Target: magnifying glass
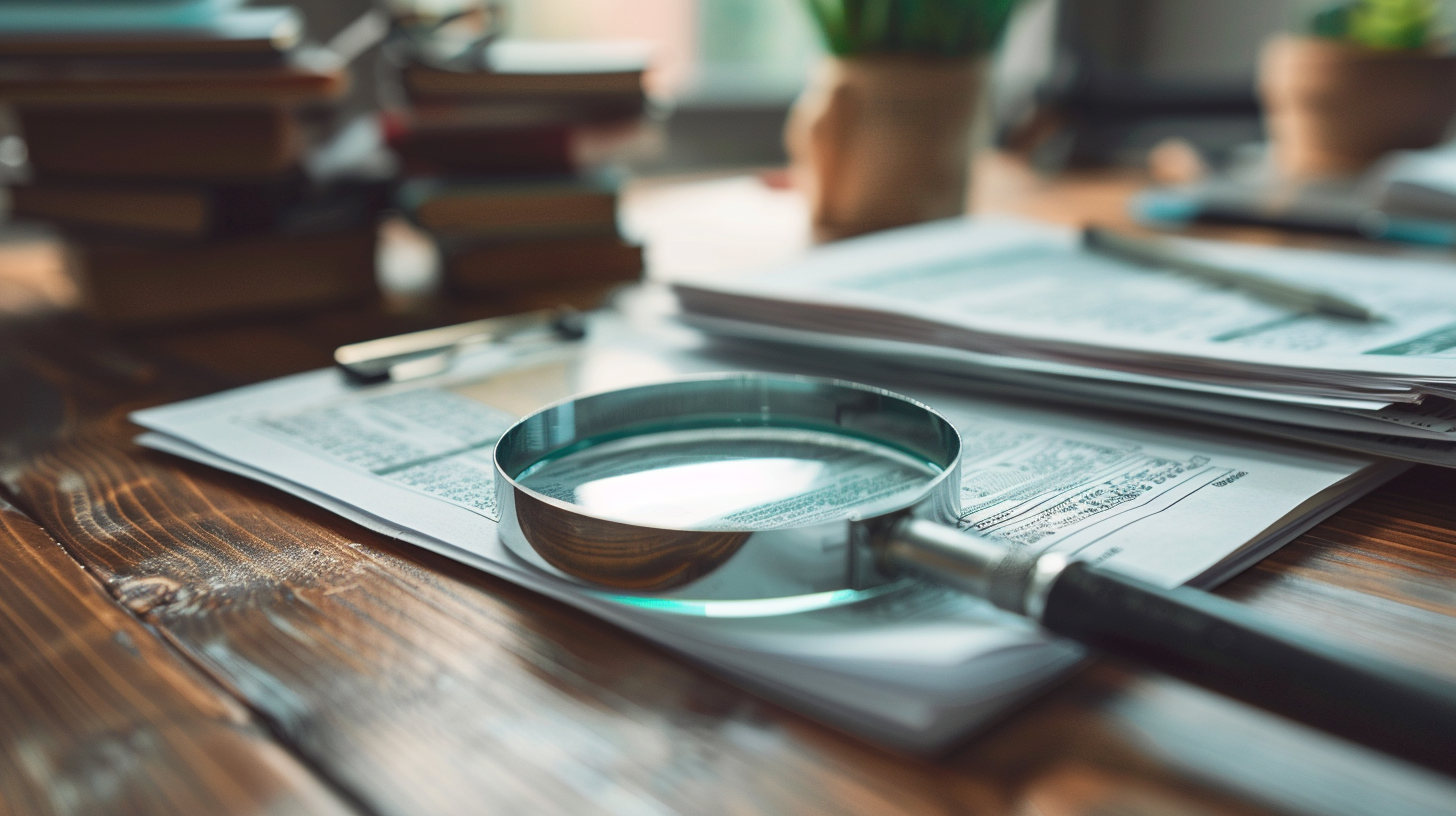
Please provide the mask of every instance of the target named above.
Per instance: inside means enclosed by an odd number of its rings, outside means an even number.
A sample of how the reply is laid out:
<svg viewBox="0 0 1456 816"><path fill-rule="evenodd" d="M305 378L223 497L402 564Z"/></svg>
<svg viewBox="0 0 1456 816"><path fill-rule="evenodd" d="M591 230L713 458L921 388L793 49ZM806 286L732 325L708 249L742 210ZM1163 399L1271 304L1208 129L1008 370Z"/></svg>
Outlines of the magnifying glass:
<svg viewBox="0 0 1456 816"><path fill-rule="evenodd" d="M783 614L855 602L927 579L985 598L1000 608L1032 618L1054 632L1449 774L1456 774L1456 694L1450 684L1367 654L1320 641L1222 598L1189 588L1163 589L1107 570L958 530L961 441L953 425L930 407L888 391L838 380L734 373L673 381L571 398L524 418L500 437L494 452L501 539L518 557L608 599L668 613L743 615Z"/></svg>

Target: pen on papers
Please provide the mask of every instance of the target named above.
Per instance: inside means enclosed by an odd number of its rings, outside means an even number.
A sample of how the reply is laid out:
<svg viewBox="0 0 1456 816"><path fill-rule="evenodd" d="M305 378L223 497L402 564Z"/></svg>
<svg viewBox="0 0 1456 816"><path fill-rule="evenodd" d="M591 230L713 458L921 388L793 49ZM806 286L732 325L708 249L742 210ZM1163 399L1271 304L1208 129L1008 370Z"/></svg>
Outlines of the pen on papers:
<svg viewBox="0 0 1456 816"><path fill-rule="evenodd" d="M1376 320L1377 316L1363 305L1322 290L1279 281L1254 273L1222 266L1187 257L1175 246L1161 240L1137 238L1098 227L1086 227L1082 235L1084 247L1090 251L1143 265L1165 269L1210 282L1235 288L1271 303L1298 311L1323 314L1364 321Z"/></svg>

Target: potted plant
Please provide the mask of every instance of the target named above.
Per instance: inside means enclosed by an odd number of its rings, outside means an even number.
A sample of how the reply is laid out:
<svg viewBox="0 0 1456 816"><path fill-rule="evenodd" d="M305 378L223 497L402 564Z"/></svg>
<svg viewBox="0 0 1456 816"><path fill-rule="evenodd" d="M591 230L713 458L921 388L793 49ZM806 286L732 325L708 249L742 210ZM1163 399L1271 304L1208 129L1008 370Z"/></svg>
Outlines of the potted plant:
<svg viewBox="0 0 1456 816"><path fill-rule="evenodd" d="M1389 150L1429 147L1441 139L1456 110L1456 56L1449 54L1437 31L1437 0L1351 0L1315 13L1305 36L1280 36L1266 44L1261 57L1260 88L1275 167L1282 175L1299 178L1346 175L1360 172Z"/></svg>
<svg viewBox="0 0 1456 816"><path fill-rule="evenodd" d="M986 70L986 57L1000 39L1016 0L805 0L831 54L819 66L790 115L785 136L796 184L808 194L816 239L831 240L885 228L964 213L969 176L970 136Z"/></svg>

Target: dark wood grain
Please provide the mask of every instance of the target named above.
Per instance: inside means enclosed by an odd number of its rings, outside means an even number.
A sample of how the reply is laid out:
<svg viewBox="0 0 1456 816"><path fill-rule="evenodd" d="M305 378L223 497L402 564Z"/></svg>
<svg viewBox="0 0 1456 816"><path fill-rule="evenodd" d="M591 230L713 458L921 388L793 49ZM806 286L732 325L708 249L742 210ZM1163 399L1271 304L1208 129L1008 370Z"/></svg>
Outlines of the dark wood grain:
<svg viewBox="0 0 1456 816"><path fill-rule="evenodd" d="M994 774L978 770L978 750L939 763L890 755L765 704L640 641L574 611L479 574L396 545L269 489L88 434L42 457L20 484L22 493L121 601L264 716L289 745L379 813L622 812L938 813L987 810L1016 794L1012 782L1059 758L1075 757L1104 770L1138 769L1149 787L1205 801L1218 800L1116 737L1117 726L1096 712L1105 689L1098 680L1066 693L1074 713L1014 726L1037 734L1006 737L1021 744Z"/></svg>
<svg viewBox="0 0 1456 816"><path fill-rule="evenodd" d="M1050 737L1048 744L1021 734L992 759L973 751L950 761L931 761L892 755L766 704L625 633L587 616L437 557L398 545L271 489L134 446L124 415L149 389L172 394L174 380L167 374L113 381L117 403L108 408L95 381L72 387L55 359L69 354L53 335L32 370L56 392L68 421L48 432L53 442L9 468L11 487L118 600L266 720L276 734L328 779L376 813L583 812L785 813L1002 812L1043 764L1079 756L1087 767L1138 773L1149 788L1216 803L1219 795L1120 741L1095 711L1106 691L1099 682L1079 687L1058 708L1076 711L1023 725Z"/></svg>
<svg viewBox="0 0 1456 816"><path fill-rule="evenodd" d="M1083 775L1134 776L1170 803L1197 801L1205 811L1237 813L1259 808L1214 792L1214 788L1273 800L1269 777L1319 779L1319 768L1351 748L1175 683L1103 669L1077 680L951 758L930 762L887 754L768 705L598 621L447 561L398 545L268 488L133 446L123 411L175 386L163 369L118 364L111 390L122 399L108 409L95 379L82 388L49 382L71 423L51 431L54 441L13 470L12 484L25 503L127 607L157 628L177 649L266 718L274 731L329 779L378 813L477 812L482 808L550 813L619 811L853 813L1013 812L1048 773L1056 780L1069 762ZM1301 745L1299 753L1264 758L1256 775L1200 758L1246 752L1244 741ZM1364 788L1390 796L1420 785L1407 771L1378 766L1352 772ZM1295 604L1316 617L1326 613L1322 595L1276 588L1267 602ZM34 368L42 378L62 376L54 337ZM1357 516L1370 503L1405 500L1387 490L1346 511ZM1382 553L1401 543L1363 536L1360 546ZM1433 542L1456 540L1450 527L1435 529ZM1317 793L1316 811L1341 812Z"/></svg>
<svg viewBox="0 0 1456 816"><path fill-rule="evenodd" d="M190 668L121 608L37 525L0 500L0 734L0 814L98 813L119 814L346 814L355 812L262 729L243 706Z"/></svg>
<svg viewBox="0 0 1456 816"><path fill-rule="evenodd" d="M80 576L79 561L114 600L109 614L139 618L160 636L139 662L159 673L183 658L267 724L274 743L249 725L237 726L255 750L297 757L315 773L314 790L334 789L372 813L613 813L1090 814L1456 813L1456 785L1186 685L1107 662L1096 664L947 757L928 759L890 754L772 705L601 621L444 559L388 540L267 487L135 447L125 413L133 408L324 364L335 344L455 317L446 311L338 314L172 331L114 341L62 315L22 325L4 343L0 374L13 395L0 403L0 476L25 510L68 548L51 552ZM1456 605L1455 474L1421 467L1347 509L1227 586L1227 595L1454 678L1452 623ZM1067 208L1104 207L1117 197L1090 181ZM173 769L166 791L205 787L206 774ZM103 797L83 790L75 812L114 812ZM30 620L38 610L0 609L0 627ZM166 759L146 756L137 772L163 779ZM7 562L6 574L32 584L38 570ZM1055 186L1012 200L1039 207ZM57 689L55 698L73 704L92 692ZM201 733L202 726L176 716L178 734ZM41 717L47 705L21 702L26 718ZM138 721L165 724L175 715L141 713ZM46 812L26 800L15 812ZM92 588L101 615L107 597Z"/></svg>
<svg viewBox="0 0 1456 816"><path fill-rule="evenodd" d="M278 733L380 813L581 812L867 812L865 804L891 800L884 770L903 762L860 745L835 746L830 755L797 749L782 725L783 715L629 637L581 615L491 579L436 562L427 566L384 540L264 488L89 435L43 458L20 483L23 494L124 603L269 719ZM942 792L925 784L928 765L901 798L906 812L933 812ZM849 779L835 754L846 754L859 772ZM816 780L837 779L833 797Z"/></svg>
<svg viewBox="0 0 1456 816"><path fill-rule="evenodd" d="M1418 467L1358 502L1226 584L1219 592L1351 645L1371 649L1456 683L1456 568L1456 470Z"/></svg>

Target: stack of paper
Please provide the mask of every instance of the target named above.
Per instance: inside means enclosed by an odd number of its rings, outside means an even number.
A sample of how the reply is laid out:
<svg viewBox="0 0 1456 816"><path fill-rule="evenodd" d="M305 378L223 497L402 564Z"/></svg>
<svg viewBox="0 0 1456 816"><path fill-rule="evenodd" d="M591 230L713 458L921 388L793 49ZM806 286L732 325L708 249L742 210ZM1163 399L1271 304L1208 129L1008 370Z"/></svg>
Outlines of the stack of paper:
<svg viewBox="0 0 1456 816"><path fill-rule="evenodd" d="M591 612L680 652L742 684L847 730L907 749L939 749L1058 678L1081 658L1082 651L976 599L910 582L853 604L821 608L814 597L776 603L773 615L754 617L731 605L704 604L697 615L674 614L610 598L581 584L539 570L507 551L497 539L492 444L515 417L568 394L664 379L682 373L745 368L741 360L707 356L687 333L645 335L604 317L593 324L590 343L527 353L496 349L461 358L454 371L429 381L366 387L351 386L334 370L318 371L134 414L148 432L142 443L275 485L384 534L438 552ZM1151 430L1131 424L878 381L924 400L954 421L965 441L962 525L1128 572L1163 585L1214 583L1267 553L1327 514L1399 471L1402 466L1368 458L1173 429Z"/></svg>
<svg viewBox="0 0 1456 816"><path fill-rule="evenodd" d="M1418 151L1399 151L1390 155L1372 169L1367 187L1377 199L1377 208L1386 213L1400 216L1429 219L1449 223L1456 222L1456 146L1444 145L1437 149Z"/></svg>
<svg viewBox="0 0 1456 816"><path fill-rule="evenodd" d="M1456 466L1456 263L1186 240L1176 243L1189 258L1339 295L1366 306L1380 318L1366 321L1290 311L1240 291L1087 252L1071 229L1003 217L940 222L881 233L814 250L797 262L744 278L675 284L687 321L717 333L871 356L957 375L962 384L1033 388L1070 400L1174 415L1416 461Z"/></svg>

